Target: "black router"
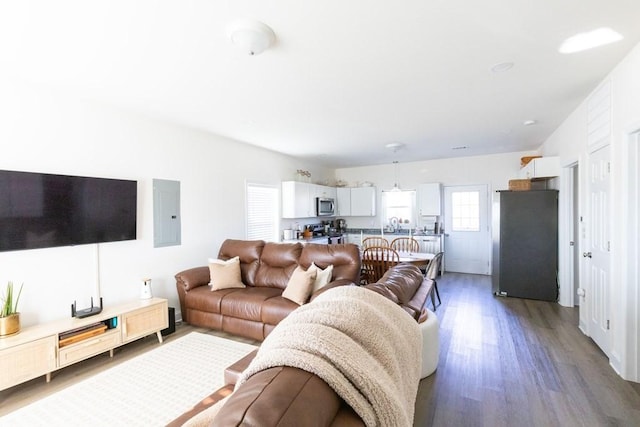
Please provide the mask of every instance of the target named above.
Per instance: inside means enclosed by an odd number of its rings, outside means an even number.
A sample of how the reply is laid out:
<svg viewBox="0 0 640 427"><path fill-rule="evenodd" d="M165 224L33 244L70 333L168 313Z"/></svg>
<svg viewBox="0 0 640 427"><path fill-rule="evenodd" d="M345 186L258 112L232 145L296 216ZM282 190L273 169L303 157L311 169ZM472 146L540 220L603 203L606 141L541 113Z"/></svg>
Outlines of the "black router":
<svg viewBox="0 0 640 427"><path fill-rule="evenodd" d="M72 317L81 318L89 317L98 314L102 311L103 307L102 297L100 297L100 307L93 307L93 297L91 297L91 306L92 307L80 310L76 310L76 301L71 305L71 309Z"/></svg>

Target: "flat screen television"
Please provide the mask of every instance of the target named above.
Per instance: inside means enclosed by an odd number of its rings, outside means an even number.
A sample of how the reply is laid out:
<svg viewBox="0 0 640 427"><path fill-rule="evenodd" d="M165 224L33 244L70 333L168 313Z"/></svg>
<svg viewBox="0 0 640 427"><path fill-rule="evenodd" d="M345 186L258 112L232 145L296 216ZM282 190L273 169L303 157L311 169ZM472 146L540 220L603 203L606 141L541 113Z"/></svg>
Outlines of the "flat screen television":
<svg viewBox="0 0 640 427"><path fill-rule="evenodd" d="M110 179L0 170L0 251L9 251L119 241L136 239L137 181Z"/></svg>

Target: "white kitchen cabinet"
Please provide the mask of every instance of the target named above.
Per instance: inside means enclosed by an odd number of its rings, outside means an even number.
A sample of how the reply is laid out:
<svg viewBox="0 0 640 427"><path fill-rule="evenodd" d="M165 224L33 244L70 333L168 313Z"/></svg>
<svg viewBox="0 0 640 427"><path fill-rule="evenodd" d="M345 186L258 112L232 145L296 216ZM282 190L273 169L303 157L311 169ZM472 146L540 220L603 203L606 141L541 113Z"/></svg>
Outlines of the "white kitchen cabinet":
<svg viewBox="0 0 640 427"><path fill-rule="evenodd" d="M299 218L316 217L316 197L336 199L336 189L332 187L295 181L286 181L282 183L282 218Z"/></svg>
<svg viewBox="0 0 640 427"><path fill-rule="evenodd" d="M332 187L321 185L312 184L314 189L314 203L315 201L315 197L326 198L330 198L335 200L337 196L337 192L335 187Z"/></svg>
<svg viewBox="0 0 640 427"><path fill-rule="evenodd" d="M315 189L312 189L312 184L294 181L286 181L282 183L282 218L298 218L315 217L315 207L311 201L312 197L315 202Z"/></svg>
<svg viewBox="0 0 640 427"><path fill-rule="evenodd" d="M560 166L559 157L554 156L552 157L543 157L532 159L527 165L520 169L519 174L519 178L522 179L547 178L556 177L560 175Z"/></svg>
<svg viewBox="0 0 640 427"><path fill-rule="evenodd" d="M351 216L376 216L376 187L358 187L356 188L351 188Z"/></svg>
<svg viewBox="0 0 640 427"><path fill-rule="evenodd" d="M418 185L418 210L420 216L440 216L442 212L442 198L441 183L424 183Z"/></svg>
<svg viewBox="0 0 640 427"><path fill-rule="evenodd" d="M337 191L337 198L336 196L337 207L336 216L351 216L351 188L345 188L341 187L336 189Z"/></svg>

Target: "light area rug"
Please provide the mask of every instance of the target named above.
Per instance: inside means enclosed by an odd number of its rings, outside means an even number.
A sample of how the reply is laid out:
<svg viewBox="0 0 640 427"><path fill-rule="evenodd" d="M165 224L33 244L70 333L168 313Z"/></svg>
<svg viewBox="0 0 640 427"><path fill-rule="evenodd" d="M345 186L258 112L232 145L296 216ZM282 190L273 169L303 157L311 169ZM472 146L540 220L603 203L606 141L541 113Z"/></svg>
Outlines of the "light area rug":
<svg viewBox="0 0 640 427"><path fill-rule="evenodd" d="M0 426L47 426L68 425L101 426L164 426L185 412L198 402L224 385L224 369L255 349L253 345L196 332L192 332L184 337L162 344L157 348L107 370L0 418Z"/></svg>

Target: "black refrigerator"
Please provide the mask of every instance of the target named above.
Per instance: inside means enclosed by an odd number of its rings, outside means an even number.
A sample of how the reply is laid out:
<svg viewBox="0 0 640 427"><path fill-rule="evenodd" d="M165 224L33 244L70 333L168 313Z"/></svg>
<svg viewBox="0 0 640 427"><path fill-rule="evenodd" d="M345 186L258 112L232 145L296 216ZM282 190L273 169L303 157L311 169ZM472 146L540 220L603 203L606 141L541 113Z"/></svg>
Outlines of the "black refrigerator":
<svg viewBox="0 0 640 427"><path fill-rule="evenodd" d="M532 190L530 191L499 191L494 195L492 230L493 237L492 282L493 291L495 295L551 301L557 301L558 297L557 269L558 263L558 190Z"/></svg>

